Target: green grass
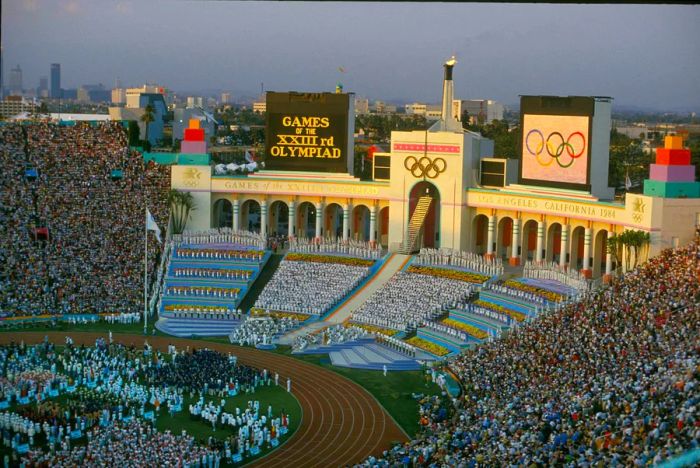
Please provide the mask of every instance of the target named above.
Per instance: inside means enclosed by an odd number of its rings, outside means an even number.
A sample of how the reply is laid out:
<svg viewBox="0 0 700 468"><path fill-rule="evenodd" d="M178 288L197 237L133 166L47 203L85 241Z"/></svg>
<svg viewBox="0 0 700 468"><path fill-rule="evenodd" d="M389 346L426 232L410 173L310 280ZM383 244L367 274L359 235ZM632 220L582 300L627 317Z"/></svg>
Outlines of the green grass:
<svg viewBox="0 0 700 468"><path fill-rule="evenodd" d="M258 387L254 393L240 394L234 397L225 397L225 411L229 413L235 413L235 407L240 408L243 413L247 407L247 401L260 401L260 414L267 414L268 405L272 405L273 417L279 417L282 411L290 416L289 432L280 438L281 445L288 439L298 427L302 417L301 407L295 398L280 386ZM218 424L214 432L211 425L200 418L196 418L189 413L189 405L197 402L199 398L196 394L192 399L187 394L183 403L183 411L170 416L166 408L162 408L156 419L156 428L160 431L170 430L174 434L180 434L182 430L195 437L198 442L203 443L210 437L222 440L237 433L237 428ZM272 451L263 445L260 454L254 457L249 457L244 459L245 464ZM214 401L217 406L222 398L206 396L204 402Z"/></svg>
<svg viewBox="0 0 700 468"><path fill-rule="evenodd" d="M289 416L289 430L287 434L280 437L280 445L287 441L299 426L302 418L301 408L297 400L281 386L269 386L258 387L254 393L245 393L232 397L225 397L224 411L235 414L235 407L240 408L242 414L247 407L248 401L260 401L260 414L267 414L268 405L272 406L273 417L280 417L282 411ZM182 411L171 416L164 406L156 416L155 426L161 432L169 430L177 436L184 430L196 439L198 443L206 444L208 438L212 437L221 440L237 433L237 429L230 426L217 425L216 432L212 429L211 425L200 418L196 418L189 413L189 405L197 402L199 398L197 394L192 397L185 395ZM244 458L243 463L248 463L267 454L273 450L263 445L260 455ZM49 401L64 406L69 397L66 393ZM85 445L88 437L84 436L71 441L72 446ZM12 458L12 449L0 445L0 458L7 454ZM38 436L35 445L48 448L43 436ZM205 402L214 401L216 405L220 404L221 398L205 396ZM16 411L22 407L37 404L32 402L28 405L12 405L7 411ZM145 411L155 410L152 405L146 404ZM227 464L222 462L223 466L235 466L240 464Z"/></svg>
<svg viewBox="0 0 700 468"><path fill-rule="evenodd" d="M291 354L291 349L287 347L278 347L274 352L292 357L333 371L355 382L371 393L403 429L410 436L414 436L419 428L418 402L411 396L412 393L439 394L440 390L438 386L426 379L424 371L388 371L386 378L381 371L363 370L332 366L328 363L326 355Z"/></svg>

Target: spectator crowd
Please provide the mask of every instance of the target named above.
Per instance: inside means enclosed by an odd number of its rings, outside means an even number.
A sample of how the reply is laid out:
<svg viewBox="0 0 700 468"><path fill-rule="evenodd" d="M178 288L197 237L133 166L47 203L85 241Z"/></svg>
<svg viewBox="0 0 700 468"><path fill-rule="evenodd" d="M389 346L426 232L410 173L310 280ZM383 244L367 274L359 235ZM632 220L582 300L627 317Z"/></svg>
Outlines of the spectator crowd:
<svg viewBox="0 0 700 468"><path fill-rule="evenodd" d="M700 420L698 416L700 364L700 271L697 245L685 249L667 250L606 288L584 296L580 300L547 312L491 342L487 342L447 362L463 386L463 396L454 399L449 415L428 404L421 417L421 431L416 439L385 452L382 457L366 460L365 466L644 466L660 463L700 445Z"/></svg>
<svg viewBox="0 0 700 468"><path fill-rule="evenodd" d="M94 125L79 123L73 126L61 126L44 122L26 125L11 124L0 127L0 162L4 170L0 173L0 265L0 311L7 315L30 315L53 313L129 312L143 310L143 252L145 213L147 205L159 225L165 226L167 219L167 193L170 181L170 167L144 163L140 154L129 150L125 128L118 122L105 122ZM159 251L157 242L151 235L151 252ZM153 254L148 268L153 271L157 258ZM29 177L24 173L28 169L34 169L38 175Z"/></svg>

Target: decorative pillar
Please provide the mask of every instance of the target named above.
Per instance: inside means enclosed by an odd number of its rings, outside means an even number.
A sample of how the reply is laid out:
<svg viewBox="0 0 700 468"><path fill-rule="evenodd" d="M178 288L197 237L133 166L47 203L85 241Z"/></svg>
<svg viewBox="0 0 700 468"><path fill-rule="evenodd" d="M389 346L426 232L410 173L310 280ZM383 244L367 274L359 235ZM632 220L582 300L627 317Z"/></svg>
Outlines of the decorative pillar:
<svg viewBox="0 0 700 468"><path fill-rule="evenodd" d="M322 229L322 225L323 211L322 213L323 206L322 202L318 201L315 205L316 212L315 225L315 237L317 240L321 240Z"/></svg>
<svg viewBox="0 0 700 468"><path fill-rule="evenodd" d="M260 228L260 232L263 237L267 236L268 213L267 212L267 203L264 199L260 204L260 221L261 223Z"/></svg>
<svg viewBox="0 0 700 468"><path fill-rule="evenodd" d="M376 231L375 233L376 228L377 206L373 203L370 213L370 231L369 236L370 246L374 246L376 242Z"/></svg>
<svg viewBox="0 0 700 468"><path fill-rule="evenodd" d="M349 232L350 216L349 210L350 212L350 207L347 203L343 205L343 216L342 237L343 241L348 241Z"/></svg>
<svg viewBox="0 0 700 468"><path fill-rule="evenodd" d="M288 206L288 237L293 238L295 234L296 218L296 205L294 200L291 200Z"/></svg>
<svg viewBox="0 0 700 468"><path fill-rule="evenodd" d="M584 233L584 247L582 267L582 273L589 279L592 275L592 271L590 268L590 257L592 236L592 232L591 228L587 227Z"/></svg>
<svg viewBox="0 0 700 468"><path fill-rule="evenodd" d="M545 229L545 222L541 220L538 222L537 233L536 256L536 260L539 264L543 259L543 251L545 247L545 241L544 237Z"/></svg>
<svg viewBox="0 0 700 468"><path fill-rule="evenodd" d="M564 224L562 227L560 245L560 258L559 263L560 267L566 267L567 263L568 247L568 240L570 225Z"/></svg>
<svg viewBox="0 0 700 468"><path fill-rule="evenodd" d="M496 223L496 215L491 215L488 219L487 249L485 256L487 259L491 259L495 256L493 247L495 235Z"/></svg>
<svg viewBox="0 0 700 468"><path fill-rule="evenodd" d="M518 252L520 245L520 228L521 218L514 218L512 225L512 247L511 256L508 263L512 266L518 266L520 263L520 256Z"/></svg>
<svg viewBox="0 0 700 468"><path fill-rule="evenodd" d="M603 277L603 280L605 284L610 283L612 279L612 255L609 251L608 253L607 251L606 256L605 273Z"/></svg>
<svg viewBox="0 0 700 468"><path fill-rule="evenodd" d="M238 198L232 200L233 215L232 224L232 228L234 231L238 231L240 229L240 225L239 200Z"/></svg>

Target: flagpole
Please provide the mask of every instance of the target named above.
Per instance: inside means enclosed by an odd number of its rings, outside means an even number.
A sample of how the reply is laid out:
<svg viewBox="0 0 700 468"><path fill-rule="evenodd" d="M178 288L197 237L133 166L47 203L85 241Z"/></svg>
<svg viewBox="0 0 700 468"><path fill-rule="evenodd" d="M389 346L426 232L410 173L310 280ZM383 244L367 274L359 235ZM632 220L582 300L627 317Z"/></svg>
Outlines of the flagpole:
<svg viewBox="0 0 700 468"><path fill-rule="evenodd" d="M147 311L148 307L147 286L147 261L148 251L147 247L148 231L148 211L146 207L145 226L145 243L144 272L144 335L147 335Z"/></svg>

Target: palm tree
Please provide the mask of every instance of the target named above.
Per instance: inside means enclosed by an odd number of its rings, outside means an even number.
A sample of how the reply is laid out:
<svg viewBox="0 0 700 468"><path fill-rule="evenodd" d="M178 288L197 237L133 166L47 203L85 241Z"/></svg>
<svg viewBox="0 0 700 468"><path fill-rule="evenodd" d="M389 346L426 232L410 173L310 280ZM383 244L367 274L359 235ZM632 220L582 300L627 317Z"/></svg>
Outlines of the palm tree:
<svg viewBox="0 0 700 468"><path fill-rule="evenodd" d="M149 124L155 121L155 113L154 108L150 103L145 107L143 115L139 118L145 125L145 141L148 142L149 130Z"/></svg>
<svg viewBox="0 0 700 468"><path fill-rule="evenodd" d="M631 231L631 246L634 252L635 258L634 264L634 268L637 267L641 256L640 251L645 255L642 256L646 257L647 250L650 243L650 233L638 230L637 230L635 231Z"/></svg>
<svg viewBox="0 0 700 468"><path fill-rule="evenodd" d="M196 206L192 194L189 192L183 192L173 189L168 192L168 201L172 216L172 226L174 234L181 234L184 230L187 222L190 216L190 212L196 210Z"/></svg>

